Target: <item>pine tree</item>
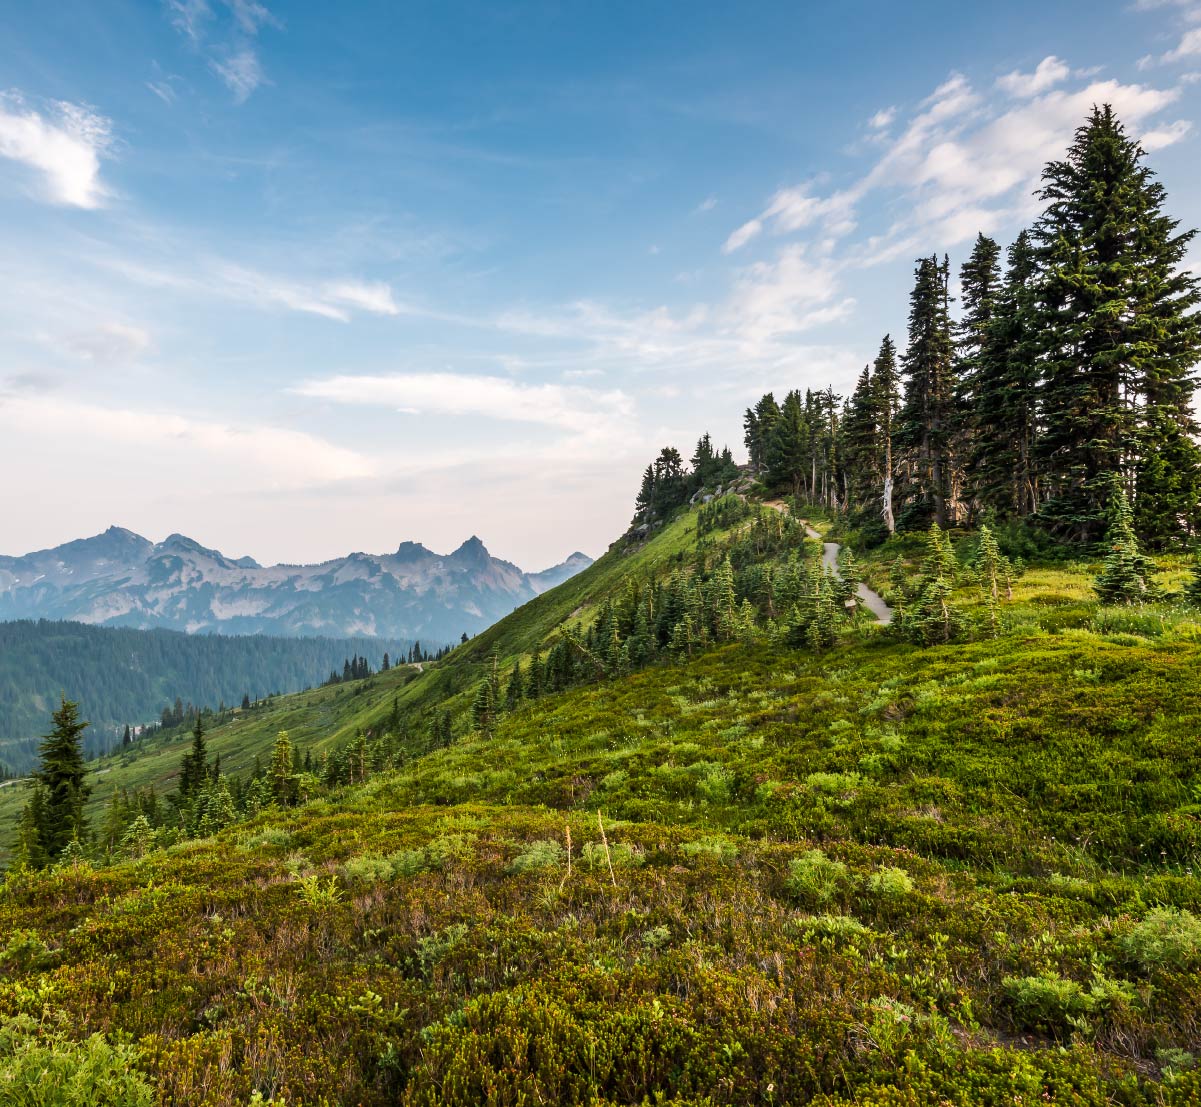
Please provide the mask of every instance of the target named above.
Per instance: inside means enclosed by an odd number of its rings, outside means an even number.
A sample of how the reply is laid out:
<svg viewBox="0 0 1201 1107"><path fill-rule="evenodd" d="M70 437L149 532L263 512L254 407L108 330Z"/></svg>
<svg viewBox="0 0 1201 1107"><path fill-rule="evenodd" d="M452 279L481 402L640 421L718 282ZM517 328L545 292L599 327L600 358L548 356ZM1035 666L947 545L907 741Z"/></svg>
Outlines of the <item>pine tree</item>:
<svg viewBox="0 0 1201 1107"><path fill-rule="evenodd" d="M1001 553L993 533L986 524L980 527L976 566L984 596L991 637L997 637L1000 629L1000 618L1001 588L1006 575L1005 559Z"/></svg>
<svg viewBox="0 0 1201 1107"><path fill-rule="evenodd" d="M1105 542L1108 551L1100 574L1094 582L1094 589L1104 603L1138 603L1155 598L1156 592L1152 579L1154 565L1142 554L1134 527L1134 517L1129 500L1116 477L1113 477L1112 518Z"/></svg>
<svg viewBox="0 0 1201 1107"><path fill-rule="evenodd" d="M181 760L178 789L181 803L189 803L198 795L207 776L207 752L202 719L198 715L192 733L193 740L190 748Z"/></svg>
<svg viewBox="0 0 1201 1107"><path fill-rule="evenodd" d="M1039 388L1039 325L1037 312L1036 261L1029 231L1022 231L1007 252L1007 269L979 355L974 398L973 431L970 465L973 496L982 507L993 509L999 516L1025 518L1038 511L1038 485L1034 462L1037 443Z"/></svg>
<svg viewBox="0 0 1201 1107"><path fill-rule="evenodd" d="M843 416L841 429L842 460L847 475L848 495L848 510L857 512L868 508L875 496L880 484L884 458L879 448L880 429L878 425L875 391L869 367L865 366L860 374Z"/></svg>
<svg viewBox="0 0 1201 1107"><path fill-rule="evenodd" d="M784 488L799 499L803 493L806 473L812 461L809 445L810 434L799 392L793 390L788 393L780 409L765 450L766 481L771 487Z"/></svg>
<svg viewBox="0 0 1201 1107"><path fill-rule="evenodd" d="M881 513L886 529L891 536L896 530L894 500L895 463L893 453L893 444L897 431L897 418L900 407L900 381L895 346L889 335L885 335L872 368L872 390L878 438L876 449L881 456L879 467L881 482Z"/></svg>
<svg viewBox="0 0 1201 1107"><path fill-rule="evenodd" d="M780 414L780 409L776 402L772 393L767 393L759 400L754 409L747 409L744 416L744 443L747 449L751 467L756 472L762 472L767 463L767 450Z"/></svg>
<svg viewBox="0 0 1201 1107"><path fill-rule="evenodd" d="M932 257L918 260L910 304L908 348L903 361L906 374L904 402L898 417L896 442L904 447L912 484L910 510L916 518L928 512L941 527L953 521L952 487L953 465L952 447L955 425L955 377L948 295L949 263Z"/></svg>
<svg viewBox="0 0 1201 1107"><path fill-rule="evenodd" d="M1178 232L1179 223L1162 213L1166 191L1143 162L1145 152L1129 137L1108 104L1093 110L1064 159L1046 166L1040 196L1048 205L1034 232L1041 275L1039 291L1045 372L1044 405L1046 426L1039 451L1049 494L1039 513L1057 532L1077 541L1096 541L1105 527L1116 472L1124 489L1135 494L1135 515L1150 541L1160 544L1182 539L1196 529L1196 491L1201 484L1201 456L1194 440L1198 428L1191 411L1195 366L1201 354L1201 324L1194 309L1201 299L1197 279L1181 267L1195 231Z"/></svg>
<svg viewBox="0 0 1201 1107"><path fill-rule="evenodd" d="M984 364L997 306L1000 282L999 258L1000 248L992 238L979 233L969 259L959 269L963 314L956 328L955 435L954 454L956 461L954 485L961 489L970 481L974 485L974 473L970 475L962 468L972 455L976 437L982 431L986 434L991 428L979 426L974 417L984 373Z"/></svg>
<svg viewBox="0 0 1201 1107"><path fill-rule="evenodd" d="M45 844L47 820L47 793L45 787L39 783L35 783L29 800L23 809L19 823L14 851L15 862L19 866L36 870L44 869L51 859Z"/></svg>
<svg viewBox="0 0 1201 1107"><path fill-rule="evenodd" d="M40 821L40 847L48 862L55 861L72 840L83 840L87 833L83 807L91 790L84 783L83 732L89 724L79 719L77 704L62 697L59 709L52 713L53 728L40 745L40 765L34 776L44 789L43 812Z"/></svg>
<svg viewBox="0 0 1201 1107"><path fill-rule="evenodd" d="M287 730L280 730L277 735L274 746L270 771L267 779L270 793L275 802L281 806L290 806L294 801L294 777L292 771L292 746Z"/></svg>

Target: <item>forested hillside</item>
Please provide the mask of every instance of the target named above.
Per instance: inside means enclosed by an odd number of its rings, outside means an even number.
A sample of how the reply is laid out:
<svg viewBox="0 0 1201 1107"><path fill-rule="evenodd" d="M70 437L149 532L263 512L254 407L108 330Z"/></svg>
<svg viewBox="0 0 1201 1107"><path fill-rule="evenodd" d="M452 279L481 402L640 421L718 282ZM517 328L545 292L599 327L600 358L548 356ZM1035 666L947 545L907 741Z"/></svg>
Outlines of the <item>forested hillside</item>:
<svg viewBox="0 0 1201 1107"><path fill-rule="evenodd" d="M0 622L0 763L13 773L25 773L35 761L38 739L61 692L68 689L90 723L88 753L107 751L122 740L125 725L137 728L162 721L164 709L170 718L179 700L186 713L188 705L216 710L240 704L245 696L254 702L272 693L293 692L326 680L335 668L340 675L346 660L360 655L378 670L386 653L400 661L414 643L388 640L189 635L173 631L100 628L74 622L24 621Z"/></svg>

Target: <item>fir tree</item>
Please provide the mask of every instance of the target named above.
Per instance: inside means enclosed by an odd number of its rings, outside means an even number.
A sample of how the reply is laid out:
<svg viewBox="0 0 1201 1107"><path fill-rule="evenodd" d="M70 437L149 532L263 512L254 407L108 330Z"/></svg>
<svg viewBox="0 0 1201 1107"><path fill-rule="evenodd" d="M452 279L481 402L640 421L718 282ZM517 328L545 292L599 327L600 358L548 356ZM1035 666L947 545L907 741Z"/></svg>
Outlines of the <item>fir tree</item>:
<svg viewBox="0 0 1201 1107"><path fill-rule="evenodd" d="M1034 461L1037 444L1039 378L1036 261L1029 232L1022 231L1008 251L1007 270L977 359L970 464L972 493L980 506L994 509L999 516L1025 518L1039 509L1038 487Z"/></svg>
<svg viewBox="0 0 1201 1107"><path fill-rule="evenodd" d="M72 840L84 840L87 831L83 808L91 789L84 785L83 732L89 724L79 719L77 704L62 697L59 709L52 714L53 729L44 738L40 746L40 765L34 776L44 789L43 810L40 820L40 848L49 862L55 861Z"/></svg>
<svg viewBox="0 0 1201 1107"><path fill-rule="evenodd" d="M292 746L287 730L280 730L277 735L274 746L270 771L267 779L270 795L279 806L288 806L295 802L294 776L292 770Z"/></svg>
<svg viewBox="0 0 1201 1107"><path fill-rule="evenodd" d="M1103 603L1128 603L1144 602L1154 598L1156 593L1152 578L1155 566L1142 553L1135 533L1133 512L1128 498L1115 476L1114 482L1112 518L1105 544L1108 551L1100 574L1094 582L1094 588Z"/></svg>
<svg viewBox="0 0 1201 1107"><path fill-rule="evenodd" d="M1096 541L1105 527L1115 472L1135 495L1134 512L1152 543L1162 544L1185 537L1195 529L1201 457L1194 440L1198 428L1191 412L1195 365L1201 353L1201 329L1195 309L1199 301L1198 281L1181 266L1195 231L1178 232L1178 223L1161 212L1166 192L1143 162L1145 152L1128 136L1108 104L1094 109L1064 158L1045 167L1041 197L1048 206L1034 229L1041 274L1039 293L1045 370L1044 408L1046 425L1039 451L1049 494L1039 513L1056 531L1076 541Z"/></svg>
<svg viewBox="0 0 1201 1107"><path fill-rule="evenodd" d="M979 426L974 417L984 373L984 364L995 317L1000 281L999 261L1000 249L996 241L979 233L969 259L959 268L963 314L956 328L955 435L954 453L956 461L954 487L961 488L969 479L962 466L971 457L975 440L979 433L989 434L993 428Z"/></svg>
<svg viewBox="0 0 1201 1107"><path fill-rule="evenodd" d="M881 515L888 533L895 534L894 490L895 468L893 446L900 403L900 381L895 346L890 336L885 335L872 368L872 392L877 430L877 450L881 456L879 468L881 483Z"/></svg>
<svg viewBox="0 0 1201 1107"><path fill-rule="evenodd" d="M794 390L789 392L781 406L765 450L766 480L771 487L784 488L799 498L803 493L806 473L812 462L809 446L809 428L799 392Z"/></svg>
<svg viewBox="0 0 1201 1107"><path fill-rule="evenodd" d="M903 361L906 374L904 402L898 417L897 443L904 446L911 475L911 512L916 518L928 512L941 527L953 521L952 488L953 462L952 447L955 425L955 379L948 292L949 264L932 256L918 261L910 304L908 348Z"/></svg>

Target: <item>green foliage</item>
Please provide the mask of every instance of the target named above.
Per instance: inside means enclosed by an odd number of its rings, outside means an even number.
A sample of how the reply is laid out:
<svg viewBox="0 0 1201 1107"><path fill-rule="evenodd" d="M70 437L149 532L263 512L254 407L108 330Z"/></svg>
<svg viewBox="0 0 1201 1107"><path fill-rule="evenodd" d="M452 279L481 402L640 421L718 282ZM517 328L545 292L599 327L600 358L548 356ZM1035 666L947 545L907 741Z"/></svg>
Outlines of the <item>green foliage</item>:
<svg viewBox="0 0 1201 1107"><path fill-rule="evenodd" d="M155 1101L153 1087L137 1069L140 1062L138 1051L126 1044L113 1045L98 1033L79 1041L73 1041L60 1032L47 1029L26 1015L0 1020L0 1100L14 1107L150 1107Z"/></svg>
<svg viewBox="0 0 1201 1107"><path fill-rule="evenodd" d="M849 874L845 864L828 858L821 849L813 849L790 861L786 886L790 894L799 902L810 907L822 907L832 901L847 884Z"/></svg>
<svg viewBox="0 0 1201 1107"><path fill-rule="evenodd" d="M1170 907L1152 909L1131 931L1119 937L1119 945L1124 955L1147 972L1176 972L1194 969L1201 964L1201 920L1189 911Z"/></svg>
<svg viewBox="0 0 1201 1107"><path fill-rule="evenodd" d="M1107 552L1102 570L1094 584L1095 591L1104 603L1141 603L1155 598L1155 588L1152 578L1155 566L1142 554L1134 528L1133 512L1124 490L1119 487L1115 491L1113 516L1105 543Z"/></svg>
<svg viewBox="0 0 1201 1107"><path fill-rule="evenodd" d="M529 843L527 847L513 859L509 866L510 870L515 873L534 872L561 868L565 863L565 849L558 841L544 839Z"/></svg>

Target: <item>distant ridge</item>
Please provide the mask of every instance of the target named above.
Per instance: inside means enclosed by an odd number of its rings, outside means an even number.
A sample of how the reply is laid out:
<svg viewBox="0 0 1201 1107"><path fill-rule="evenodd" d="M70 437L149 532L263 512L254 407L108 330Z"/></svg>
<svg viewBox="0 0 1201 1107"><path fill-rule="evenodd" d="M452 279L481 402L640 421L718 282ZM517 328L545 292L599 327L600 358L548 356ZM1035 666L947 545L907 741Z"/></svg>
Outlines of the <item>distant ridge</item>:
<svg viewBox="0 0 1201 1107"><path fill-rule="evenodd" d="M418 542L403 541L392 554L355 553L319 564L263 566L251 557L231 558L177 532L156 544L125 528L112 526L101 534L16 557L0 555L0 622L21 619L67 619L95 625L172 629L187 632L421 639L437 645L480 632L516 607L586 568L592 560L578 551L562 563L532 574L491 555L479 537L472 535L449 555L436 554Z"/></svg>

